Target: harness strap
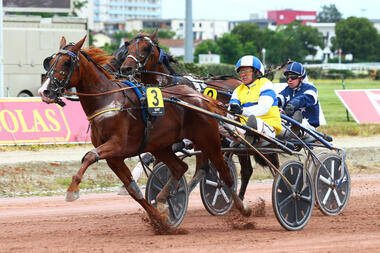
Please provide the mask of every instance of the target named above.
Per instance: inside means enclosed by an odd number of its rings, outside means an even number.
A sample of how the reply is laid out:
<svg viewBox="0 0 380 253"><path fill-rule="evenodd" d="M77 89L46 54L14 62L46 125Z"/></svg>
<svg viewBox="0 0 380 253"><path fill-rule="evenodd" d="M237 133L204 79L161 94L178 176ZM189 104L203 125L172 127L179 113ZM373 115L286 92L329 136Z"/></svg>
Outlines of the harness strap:
<svg viewBox="0 0 380 253"><path fill-rule="evenodd" d="M167 91L163 90L163 92L167 93L181 96L186 97L197 97L205 101L210 102L211 102L211 100L205 97L200 94L185 94L172 91Z"/></svg>
<svg viewBox="0 0 380 253"><path fill-rule="evenodd" d="M98 112L86 118L88 119L86 120L90 120L101 114L106 113L104 112L115 111L120 111L124 109L122 108L109 108L111 109L106 109Z"/></svg>
<svg viewBox="0 0 380 253"><path fill-rule="evenodd" d="M139 148L136 154L138 155L142 153L146 146L147 146L148 140L149 137L152 124L152 120L149 116L146 121L146 126L144 130L144 134L143 139Z"/></svg>

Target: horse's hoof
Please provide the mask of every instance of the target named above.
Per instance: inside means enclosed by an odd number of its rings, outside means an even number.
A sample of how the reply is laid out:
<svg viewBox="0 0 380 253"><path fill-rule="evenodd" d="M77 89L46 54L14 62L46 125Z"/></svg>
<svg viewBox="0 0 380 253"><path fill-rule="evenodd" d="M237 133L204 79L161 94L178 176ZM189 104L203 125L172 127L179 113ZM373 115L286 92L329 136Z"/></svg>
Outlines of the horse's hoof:
<svg viewBox="0 0 380 253"><path fill-rule="evenodd" d="M67 193L66 191L66 196L65 200L68 202L72 202L78 199L79 197L79 191L68 191Z"/></svg>
<svg viewBox="0 0 380 253"><path fill-rule="evenodd" d="M169 209L167 204L162 203L158 202L157 205L157 210L158 210L160 214L165 214L167 217L169 214Z"/></svg>
<svg viewBox="0 0 380 253"><path fill-rule="evenodd" d="M245 203L243 205L242 215L246 217L249 217L251 215L252 211L252 209L247 205L249 204Z"/></svg>

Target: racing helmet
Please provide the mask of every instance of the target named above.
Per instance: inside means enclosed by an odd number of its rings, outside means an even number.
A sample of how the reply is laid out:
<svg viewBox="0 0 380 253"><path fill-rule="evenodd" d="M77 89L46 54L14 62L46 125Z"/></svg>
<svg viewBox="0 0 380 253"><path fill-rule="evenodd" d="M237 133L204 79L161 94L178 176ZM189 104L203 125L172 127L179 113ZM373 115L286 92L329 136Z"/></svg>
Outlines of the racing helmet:
<svg viewBox="0 0 380 253"><path fill-rule="evenodd" d="M292 62L292 63L288 65L284 73L285 77L286 76L291 73L295 74L301 77L301 78L305 78L306 76L306 71L302 64L298 62Z"/></svg>
<svg viewBox="0 0 380 253"><path fill-rule="evenodd" d="M264 67L262 63L257 57L251 55L248 55L241 57L238 61L235 66L235 70L238 71L240 67L252 67L256 69L260 72L263 77L264 75Z"/></svg>

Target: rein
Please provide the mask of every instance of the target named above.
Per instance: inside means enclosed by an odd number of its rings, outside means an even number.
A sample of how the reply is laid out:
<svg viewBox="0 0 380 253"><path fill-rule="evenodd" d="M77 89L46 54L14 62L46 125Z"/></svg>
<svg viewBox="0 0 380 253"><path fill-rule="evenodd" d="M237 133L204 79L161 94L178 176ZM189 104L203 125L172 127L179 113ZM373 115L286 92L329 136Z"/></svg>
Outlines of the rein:
<svg viewBox="0 0 380 253"><path fill-rule="evenodd" d="M123 88L118 89L114 90L111 90L106 92L96 93L86 93L74 92L70 92L66 90L65 89L65 94L71 95L84 96L97 96L110 94L115 93L126 90L134 88L132 87L125 87Z"/></svg>
<svg viewBox="0 0 380 253"><path fill-rule="evenodd" d="M200 94L185 94L172 91L168 91L163 90L161 91L169 94L170 94L186 97L197 97L204 100L204 101L211 102L211 100L205 97Z"/></svg>

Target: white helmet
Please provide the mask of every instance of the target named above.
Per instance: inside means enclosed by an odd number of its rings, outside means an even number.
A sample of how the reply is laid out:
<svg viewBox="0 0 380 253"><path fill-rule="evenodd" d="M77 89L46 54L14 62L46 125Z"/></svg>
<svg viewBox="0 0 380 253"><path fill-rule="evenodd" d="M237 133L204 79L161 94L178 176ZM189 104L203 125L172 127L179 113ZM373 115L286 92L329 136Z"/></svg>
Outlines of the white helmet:
<svg viewBox="0 0 380 253"><path fill-rule="evenodd" d="M238 71L240 67L252 67L256 69L258 69L262 76L264 76L265 73L263 64L261 62L257 57L251 55L247 55L242 57L238 60L238 61L235 66L235 70Z"/></svg>

